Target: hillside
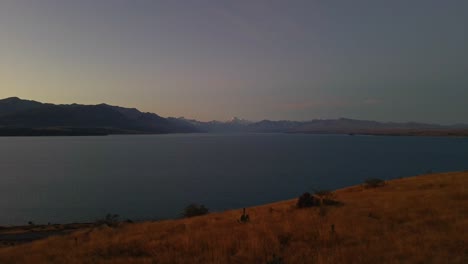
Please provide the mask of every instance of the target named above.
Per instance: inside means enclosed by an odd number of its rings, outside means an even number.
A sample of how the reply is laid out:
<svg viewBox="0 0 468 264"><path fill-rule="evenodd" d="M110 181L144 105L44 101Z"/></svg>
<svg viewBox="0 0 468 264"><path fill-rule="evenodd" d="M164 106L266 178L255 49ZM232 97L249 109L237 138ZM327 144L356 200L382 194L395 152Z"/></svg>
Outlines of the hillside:
<svg viewBox="0 0 468 264"><path fill-rule="evenodd" d="M444 125L409 122L404 123L392 122L382 122L344 118L334 119L316 119L308 121L302 121L280 120L276 121L268 120L264 120L257 122L249 122L235 117L234 119L226 122L215 121L203 122L195 120L191 120L181 119L197 127L200 131L220 133L231 132L264 133L296 133L319 134L347 134L397 136L468 136L468 125L461 124L453 125Z"/></svg>
<svg viewBox="0 0 468 264"><path fill-rule="evenodd" d="M277 121L265 120L253 122L235 117L228 122L216 121L206 122L181 118L165 118L153 113L145 113L133 108L127 108L105 104L91 105L72 104L68 105L58 105L26 100L15 97L0 100L0 136L61 136L128 134L194 133L198 132L219 133L298 133L321 134L347 134L401 136L468 136L468 125L460 124L448 126L411 122L403 123L360 120L344 118L334 119L316 119L308 121L299 121L281 120Z"/></svg>
<svg viewBox="0 0 468 264"><path fill-rule="evenodd" d="M295 207L296 199L246 209L251 218L249 223L238 223L242 210L234 210L186 219L126 224L113 228L104 226L82 229L70 235L53 237L27 244L0 249L0 263L272 263L468 263L468 189L468 172L455 172L419 176L389 181L385 186L373 188L354 186L336 191L333 198L343 205L299 209Z"/></svg>
<svg viewBox="0 0 468 264"><path fill-rule="evenodd" d="M13 97L0 100L0 136L13 136L17 135L21 136L28 135L34 136L45 135L95 135L118 134L136 134L149 133L153 134L164 133L176 133L199 132L196 128L190 124L181 120L173 118L164 118L152 113L144 113L132 108L126 108L104 104L94 105L82 105L78 104L64 105L47 104Z"/></svg>

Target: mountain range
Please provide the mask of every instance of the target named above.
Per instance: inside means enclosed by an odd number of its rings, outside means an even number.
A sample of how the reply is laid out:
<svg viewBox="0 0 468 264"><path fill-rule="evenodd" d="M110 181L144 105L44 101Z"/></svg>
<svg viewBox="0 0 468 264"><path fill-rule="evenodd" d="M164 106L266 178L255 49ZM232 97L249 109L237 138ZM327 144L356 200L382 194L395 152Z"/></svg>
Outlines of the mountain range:
<svg viewBox="0 0 468 264"><path fill-rule="evenodd" d="M79 104L59 105L37 102L13 97L0 100L0 135L42 135L55 134L72 135L81 134L85 135L128 134L150 134L173 133L187 133L200 132L191 124L182 120L174 118L164 118L152 113L144 113L134 108L126 108L104 104L94 105L83 105Z"/></svg>
<svg viewBox="0 0 468 264"><path fill-rule="evenodd" d="M406 123L368 121L344 118L336 119L317 119L309 121L296 121L282 120L278 121L264 120L257 122L253 122L235 117L227 122L215 121L206 122L195 120L169 117L165 118L153 113L146 113L133 108L127 108L105 104L91 105L72 104L66 105L58 105L22 99L15 97L0 100L0 136L70 135L97 135L120 134L151 134L174 133L201 133L205 132L216 133L236 132L257 133L315 133L328 134L332 133L341 134L402 135L468 136L468 125L461 124L449 126L442 125L410 122Z"/></svg>

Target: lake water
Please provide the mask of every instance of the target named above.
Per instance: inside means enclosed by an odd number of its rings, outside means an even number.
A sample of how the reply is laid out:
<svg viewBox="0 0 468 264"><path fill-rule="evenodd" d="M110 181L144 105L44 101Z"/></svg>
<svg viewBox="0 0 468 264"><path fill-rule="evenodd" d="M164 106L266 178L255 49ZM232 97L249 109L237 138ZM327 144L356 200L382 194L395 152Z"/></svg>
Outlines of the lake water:
<svg viewBox="0 0 468 264"><path fill-rule="evenodd" d="M122 219L144 220L178 217L185 206L192 202L204 204L213 211L257 205L296 197L306 191L317 189L333 189L361 183L365 179L373 177L387 179L416 175L428 172L468 170L468 138L398 137L330 135L274 134L189 134L183 135L115 136L101 137L36 137L0 138L0 225L24 224L30 221L37 223L54 223L92 221L102 217L107 213L119 214Z"/></svg>

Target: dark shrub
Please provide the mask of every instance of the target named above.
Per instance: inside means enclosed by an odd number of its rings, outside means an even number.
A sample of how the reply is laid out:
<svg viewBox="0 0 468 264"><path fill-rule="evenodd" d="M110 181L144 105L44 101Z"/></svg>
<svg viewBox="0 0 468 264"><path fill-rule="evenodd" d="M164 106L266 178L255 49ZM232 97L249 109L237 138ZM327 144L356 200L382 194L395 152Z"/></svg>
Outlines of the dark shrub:
<svg viewBox="0 0 468 264"><path fill-rule="evenodd" d="M385 181L377 178L373 178L365 180L364 185L367 188L374 188L379 187L385 185Z"/></svg>
<svg viewBox="0 0 468 264"><path fill-rule="evenodd" d="M283 233L285 234L279 234L278 236L278 240L281 246L284 247L288 245L292 238L292 235L288 233Z"/></svg>
<svg viewBox="0 0 468 264"><path fill-rule="evenodd" d="M209 212L208 208L207 208L203 205L193 204L191 204L185 208L183 213L181 214L185 217L191 217L203 215L207 214Z"/></svg>
<svg viewBox="0 0 468 264"><path fill-rule="evenodd" d="M250 221L250 218L248 214L246 214L246 210L247 209L243 208L243 213L240 218L240 221L238 222L242 223L246 223Z"/></svg>
<svg viewBox="0 0 468 264"><path fill-rule="evenodd" d="M267 264L283 264L285 263L283 258L279 256L277 256L274 254L271 259L270 258L267 262Z"/></svg>
<svg viewBox="0 0 468 264"><path fill-rule="evenodd" d="M297 207L302 208L316 206L320 205L320 200L319 200L310 194L310 193L307 192L300 196L297 202Z"/></svg>
<svg viewBox="0 0 468 264"><path fill-rule="evenodd" d="M316 197L321 201L321 205L332 206L337 206L342 205L342 203L338 201L335 200L336 196L334 192L330 190L317 190L319 191L315 191L315 197Z"/></svg>
<svg viewBox="0 0 468 264"><path fill-rule="evenodd" d="M117 227L119 224L119 215L115 214L112 214L108 213L103 219L100 219L96 221L96 224L99 225L106 225L110 227Z"/></svg>

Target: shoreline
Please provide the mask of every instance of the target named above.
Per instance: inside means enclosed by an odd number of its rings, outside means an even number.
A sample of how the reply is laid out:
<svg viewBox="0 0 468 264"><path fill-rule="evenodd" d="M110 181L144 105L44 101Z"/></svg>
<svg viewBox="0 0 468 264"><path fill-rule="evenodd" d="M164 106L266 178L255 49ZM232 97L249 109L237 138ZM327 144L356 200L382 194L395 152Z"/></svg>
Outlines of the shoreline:
<svg viewBox="0 0 468 264"><path fill-rule="evenodd" d="M296 198L246 208L246 212L240 209L215 212L204 215L174 220L116 224L110 216L111 225L89 225L62 233L49 232L45 238L28 243L21 241L0 246L0 263L58 263L168 263L322 263L467 263L466 247L468 226L468 188L468 171L457 172L425 174L385 181L370 179L363 184L341 188L335 191L315 193L314 197L325 197L322 201L307 202L310 195L297 193ZM35 232L26 232L30 237ZM270 262L279 259L284 262Z"/></svg>
<svg viewBox="0 0 468 264"><path fill-rule="evenodd" d="M172 219L150 220L135 221L127 220L112 222L108 222L105 220L97 220L93 222L83 222L45 224L39 224L0 226L0 247L11 246L32 242L54 236L61 236L70 234L76 231L88 230L90 232L95 229L98 229L104 227L118 227L131 224L135 224L154 223L170 221L183 221L185 218L176 218ZM417 180L421 178L449 174L458 174L463 173L468 175L468 171L450 171L452 172L430 173L417 175L385 181L385 183L389 183L401 181L406 181ZM248 209L257 208L269 207L271 208L276 205L294 203L298 198L292 198L286 200L276 201L269 203L248 207ZM360 191L364 188L364 183L350 186L331 191L336 194ZM222 214L229 211L239 211L243 208L238 208L217 212L212 212L207 215Z"/></svg>
<svg viewBox="0 0 468 264"><path fill-rule="evenodd" d="M222 133L212 132L171 133L159 133L119 132L115 133L108 131L88 132L68 130L70 131L52 130L41 130L29 129L18 133L10 131L7 131L0 129L0 138L17 137L17 138L28 137L86 137L97 136L102 137L119 135L123 136L136 135L134 136L143 135L159 135L182 134L249 134L253 133L258 134L288 134L321 135L366 136L376 136L399 137L430 137L453 138L468 138L468 130L458 130L454 131L450 130L433 130L411 131L295 131L273 132L251 132L247 131L243 132L226 132Z"/></svg>

